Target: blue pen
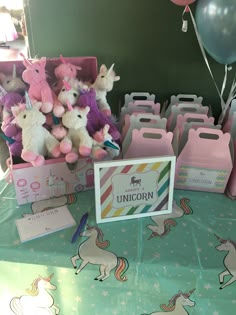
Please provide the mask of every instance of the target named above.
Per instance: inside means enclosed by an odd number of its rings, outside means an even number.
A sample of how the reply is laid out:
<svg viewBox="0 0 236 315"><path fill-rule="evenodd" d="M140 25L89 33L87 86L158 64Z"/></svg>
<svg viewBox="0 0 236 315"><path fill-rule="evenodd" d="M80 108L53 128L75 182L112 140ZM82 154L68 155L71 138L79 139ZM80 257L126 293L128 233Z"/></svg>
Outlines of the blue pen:
<svg viewBox="0 0 236 315"><path fill-rule="evenodd" d="M88 217L88 212L86 212L82 217L78 226L72 238L71 243L74 243L77 239L79 236L79 235L84 228L86 224Z"/></svg>

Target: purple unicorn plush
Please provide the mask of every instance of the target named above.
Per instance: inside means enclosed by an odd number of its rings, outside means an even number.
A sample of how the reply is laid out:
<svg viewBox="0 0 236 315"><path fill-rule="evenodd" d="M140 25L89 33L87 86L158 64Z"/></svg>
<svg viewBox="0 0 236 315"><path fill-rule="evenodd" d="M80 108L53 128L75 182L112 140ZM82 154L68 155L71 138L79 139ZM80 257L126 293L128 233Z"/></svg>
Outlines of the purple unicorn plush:
<svg viewBox="0 0 236 315"><path fill-rule="evenodd" d="M6 141L8 142L8 146L10 151L13 156L19 156L21 155L22 147L22 133L21 129L15 122L15 118L12 112L12 107L13 107L24 101L24 99L19 93L15 92L9 92L9 93L2 97L1 102L3 105L3 120L1 128L6 137ZM11 141L7 140L10 139Z"/></svg>
<svg viewBox="0 0 236 315"><path fill-rule="evenodd" d="M104 128L104 127L107 123L109 126L109 133L112 137L114 141L119 141L120 139L120 133L118 129L110 118L104 115L98 108L98 106L96 100L96 94L95 90L92 88L87 92L86 92L80 96L78 100L78 104L80 107L84 107L89 106L90 110L88 114L88 118L87 129L91 137L92 135L92 138L94 134Z"/></svg>

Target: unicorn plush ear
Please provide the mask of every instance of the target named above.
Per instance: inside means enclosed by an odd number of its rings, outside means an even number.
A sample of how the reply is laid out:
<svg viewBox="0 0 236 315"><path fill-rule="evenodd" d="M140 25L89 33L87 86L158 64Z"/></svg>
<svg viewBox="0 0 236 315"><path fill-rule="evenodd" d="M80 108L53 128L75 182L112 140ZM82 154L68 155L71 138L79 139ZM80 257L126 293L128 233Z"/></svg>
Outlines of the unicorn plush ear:
<svg viewBox="0 0 236 315"><path fill-rule="evenodd" d="M82 71L82 67L78 66L75 66L76 69L80 71L81 69Z"/></svg>
<svg viewBox="0 0 236 315"><path fill-rule="evenodd" d="M100 73L105 73L107 70L107 68L105 64L102 64L100 68Z"/></svg>
<svg viewBox="0 0 236 315"><path fill-rule="evenodd" d="M40 102L36 102L33 104L33 108L37 109L39 112L42 105L42 103Z"/></svg>
<svg viewBox="0 0 236 315"><path fill-rule="evenodd" d="M18 115L20 111L20 107L18 106L12 106L11 109L12 113L14 117L18 117L16 116Z"/></svg>
<svg viewBox="0 0 236 315"><path fill-rule="evenodd" d="M40 60L40 64L44 69L46 65L46 57L42 57Z"/></svg>
<svg viewBox="0 0 236 315"><path fill-rule="evenodd" d="M115 76L114 79L114 81L119 81L120 80L120 76Z"/></svg>
<svg viewBox="0 0 236 315"><path fill-rule="evenodd" d="M110 125L109 124L105 124L104 128L103 126L103 131L104 135L108 134L109 128L110 130Z"/></svg>
<svg viewBox="0 0 236 315"><path fill-rule="evenodd" d="M88 106L87 106L82 110L85 112L86 116L90 110L90 107Z"/></svg>

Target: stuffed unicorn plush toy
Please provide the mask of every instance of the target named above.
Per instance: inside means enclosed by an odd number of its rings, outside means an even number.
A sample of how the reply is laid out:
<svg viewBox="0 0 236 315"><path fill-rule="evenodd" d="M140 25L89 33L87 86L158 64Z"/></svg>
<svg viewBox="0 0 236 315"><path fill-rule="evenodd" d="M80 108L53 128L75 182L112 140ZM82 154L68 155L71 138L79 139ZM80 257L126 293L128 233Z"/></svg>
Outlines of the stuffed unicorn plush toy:
<svg viewBox="0 0 236 315"><path fill-rule="evenodd" d="M88 118L87 129L91 137L92 136L93 137L96 132L102 130L107 123L110 127L109 130L109 134L111 135L113 140L117 142L120 140L120 133L118 129L115 124L110 117L105 116L98 108L96 100L96 93L94 89L90 87L90 90L86 92L81 95L80 96L78 100L78 104L80 107L84 107L89 106L90 110L88 114Z"/></svg>
<svg viewBox="0 0 236 315"><path fill-rule="evenodd" d="M6 105L6 103L9 104L9 100L10 100L11 104L13 99L21 99L26 89L26 85L25 84L21 79L21 78L16 75L16 67L14 63L12 74L8 75L4 74L5 73L0 73L0 80L1 88L2 86L4 92L1 98L0 99L0 106L2 106L2 119L3 121L7 115L8 117L11 113L9 105ZM6 109L7 106L7 111Z"/></svg>
<svg viewBox="0 0 236 315"><path fill-rule="evenodd" d="M61 64L56 67L54 71L54 73L57 79L57 83L55 87L54 88L55 93L58 94L63 87L63 80L65 80L65 78L72 79L76 79L77 75L77 71L83 69L79 66L77 66L66 61L64 57L61 54L60 57Z"/></svg>
<svg viewBox="0 0 236 315"><path fill-rule="evenodd" d="M23 59L23 63L26 68L22 73L22 77L25 82L29 84L29 88L28 93L32 103L37 102L41 102L40 110L44 113L48 113L52 111L56 97L49 85L47 81L45 68L46 66L46 57L42 57L41 59L32 61L32 62L25 58L25 57L22 53Z"/></svg>
<svg viewBox="0 0 236 315"><path fill-rule="evenodd" d="M2 123L1 128L5 136L10 139L7 140L9 149L12 155L15 156L19 156L21 155L22 147L22 133L21 129L15 122L15 118L12 112L12 108L20 103L24 102L24 98L18 93L14 92L10 92L6 94L6 95L2 97L3 111L3 119Z"/></svg>
<svg viewBox="0 0 236 315"><path fill-rule="evenodd" d="M27 95L26 96L26 104L21 104L18 106L12 108L12 111L15 117L16 122L22 129L22 137L23 149L21 155L22 159L30 163L34 166L38 166L43 165L46 157L59 157L61 153L59 145L59 141L45 128L43 126L46 120L45 115L38 110L41 104L35 103L33 108Z"/></svg>
<svg viewBox="0 0 236 315"><path fill-rule="evenodd" d="M96 156L96 151L100 148L106 151L106 155L102 156L102 159L112 159L120 155L120 146L114 141L112 137L109 133L110 126L107 123L101 130L96 132L93 137L94 141L94 145L92 149L92 156ZM101 159L101 156L98 158Z"/></svg>
<svg viewBox="0 0 236 315"><path fill-rule="evenodd" d="M3 88L6 92L14 92L21 93L25 91L26 87L25 83L23 82L21 78L16 75L16 67L14 63L13 68L13 70L11 75L7 75L3 73L0 73L0 83Z"/></svg>
<svg viewBox="0 0 236 315"><path fill-rule="evenodd" d="M111 116L111 110L110 106L107 101L107 92L110 92L113 88L113 83L120 80L120 76L116 75L113 69L114 67L114 63L108 70L105 64L101 65L99 73L95 81L92 85L91 87L96 91L96 99L99 109L107 116Z"/></svg>
<svg viewBox="0 0 236 315"><path fill-rule="evenodd" d="M63 86L59 94L58 95L58 100L60 103L54 106L53 113L56 117L63 117L61 116L65 113L65 109L67 106L67 102L68 102L73 106L76 104L81 92L84 92L89 88L77 79L71 78L70 79L66 77L63 81Z"/></svg>
<svg viewBox="0 0 236 315"><path fill-rule="evenodd" d="M96 146L97 147L92 150L95 143L97 144L89 134L87 130L87 116L90 109L88 106L83 108L76 107L72 107L68 101L68 111L63 115L62 120L63 125L69 129L68 133L66 137L62 140L60 144L60 148L61 152L65 154L65 160L69 163L74 163L78 159L79 155L85 157L90 156L93 152L93 156L97 159L102 159L108 153L100 147Z"/></svg>
<svg viewBox="0 0 236 315"><path fill-rule="evenodd" d="M89 111L89 107L85 107L84 109L74 108L68 101L68 111L63 115L62 120L63 125L68 129L68 133L66 137L62 140L60 144L60 148L61 152L65 154L65 160L69 163L75 162L78 158L78 152L82 156L89 156L92 149L92 145L93 141L91 137L90 137L86 128L87 122L87 115Z"/></svg>

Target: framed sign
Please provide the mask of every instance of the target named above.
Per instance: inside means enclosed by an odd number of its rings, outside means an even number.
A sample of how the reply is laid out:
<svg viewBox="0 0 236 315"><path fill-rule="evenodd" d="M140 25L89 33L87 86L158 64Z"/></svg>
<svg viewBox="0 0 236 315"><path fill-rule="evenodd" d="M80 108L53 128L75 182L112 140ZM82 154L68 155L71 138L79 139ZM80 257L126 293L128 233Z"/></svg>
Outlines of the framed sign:
<svg viewBox="0 0 236 315"><path fill-rule="evenodd" d="M176 156L166 157L156 157L137 159L118 160L97 162L94 163L95 196L96 208L96 221L99 223L137 218L165 214L172 212L172 208L174 184L175 164Z"/></svg>

